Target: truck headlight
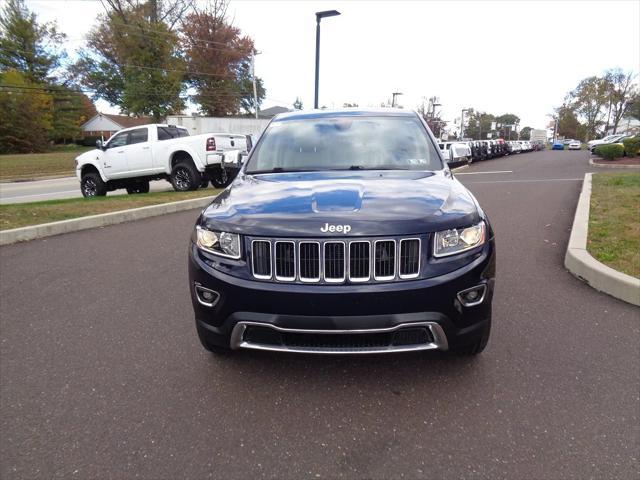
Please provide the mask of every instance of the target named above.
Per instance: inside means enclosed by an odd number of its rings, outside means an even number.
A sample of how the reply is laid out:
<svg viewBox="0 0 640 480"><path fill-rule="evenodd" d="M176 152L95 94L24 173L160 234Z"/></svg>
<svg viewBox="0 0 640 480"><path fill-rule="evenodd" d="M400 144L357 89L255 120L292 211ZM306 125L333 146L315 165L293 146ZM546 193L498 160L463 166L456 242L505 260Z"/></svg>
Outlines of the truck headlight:
<svg viewBox="0 0 640 480"><path fill-rule="evenodd" d="M198 247L210 253L230 258L237 259L241 258L240 243L240 236L237 234L226 232L217 232L206 229L196 225L196 242Z"/></svg>
<svg viewBox="0 0 640 480"><path fill-rule="evenodd" d="M438 232L434 235L434 257L443 257L460 253L475 248L485 243L485 223L481 221L479 224L470 227L458 229L454 229Z"/></svg>

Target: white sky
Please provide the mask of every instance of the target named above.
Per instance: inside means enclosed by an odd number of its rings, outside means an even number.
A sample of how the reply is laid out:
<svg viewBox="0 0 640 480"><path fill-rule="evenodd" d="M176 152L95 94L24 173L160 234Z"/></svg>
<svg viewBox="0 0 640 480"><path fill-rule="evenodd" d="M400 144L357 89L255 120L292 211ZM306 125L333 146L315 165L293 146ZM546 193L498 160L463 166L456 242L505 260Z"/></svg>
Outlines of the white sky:
<svg viewBox="0 0 640 480"><path fill-rule="evenodd" d="M550 121L546 116L583 77L600 74L607 68L617 67L638 72L640 68L640 0L612 1L301 1L230 0L229 15L234 24L255 40L256 48L263 53L256 57L256 74L263 78L268 94L262 108L277 105L290 106L298 95L307 109L313 106L315 38L315 11L338 9L343 15L322 20L321 36L320 105L340 107L344 102L357 103L361 106L378 106L389 99L393 91L404 92L398 102L406 108L416 108L424 97L439 96L444 119L449 120L459 117L461 108L470 107L495 114L514 113L521 117L521 126L543 127ZM60 29L69 36L68 49L71 53L82 46L82 39L103 9L99 1L27 0L27 5L44 21L57 20ZM100 111L118 111L99 101Z"/></svg>

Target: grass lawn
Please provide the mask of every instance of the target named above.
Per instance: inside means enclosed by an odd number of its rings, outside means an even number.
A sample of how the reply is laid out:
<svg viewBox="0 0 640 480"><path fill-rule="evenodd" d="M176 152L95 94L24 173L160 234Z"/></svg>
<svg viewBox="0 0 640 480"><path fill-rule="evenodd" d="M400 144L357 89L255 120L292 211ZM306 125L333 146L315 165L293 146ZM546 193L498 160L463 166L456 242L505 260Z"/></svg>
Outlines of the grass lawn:
<svg viewBox="0 0 640 480"><path fill-rule="evenodd" d="M45 223L110 212L152 205L208 196L214 197L222 190L216 189L200 189L196 191L180 192L173 191L144 194L108 196L103 197L56 200L17 204L0 205L0 230L4 230Z"/></svg>
<svg viewBox="0 0 640 480"><path fill-rule="evenodd" d="M590 206L589 235L587 248L590 254L603 263L621 272L640 278L640 173L607 173L595 174L593 178L592 193Z"/></svg>
<svg viewBox="0 0 640 480"><path fill-rule="evenodd" d="M93 149L90 147L80 147L73 145L61 146L54 151L46 153L0 155L0 180L23 180L58 175L67 175L72 176L75 172L75 157L84 152Z"/></svg>

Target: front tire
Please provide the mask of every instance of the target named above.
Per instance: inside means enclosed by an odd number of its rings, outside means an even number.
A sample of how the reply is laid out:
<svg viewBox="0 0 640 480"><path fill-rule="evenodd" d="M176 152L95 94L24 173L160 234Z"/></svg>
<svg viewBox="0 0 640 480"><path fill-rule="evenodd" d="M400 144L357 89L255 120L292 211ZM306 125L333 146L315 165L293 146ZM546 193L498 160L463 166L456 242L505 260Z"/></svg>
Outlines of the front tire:
<svg viewBox="0 0 640 480"><path fill-rule="evenodd" d="M180 162L174 166L171 175L171 182L175 191L186 191L197 190L201 184L202 180L202 176L191 162Z"/></svg>
<svg viewBox="0 0 640 480"><path fill-rule="evenodd" d="M82 175L81 184L81 192L85 198L100 196L105 196L107 192L107 187L105 183L97 172L89 172Z"/></svg>

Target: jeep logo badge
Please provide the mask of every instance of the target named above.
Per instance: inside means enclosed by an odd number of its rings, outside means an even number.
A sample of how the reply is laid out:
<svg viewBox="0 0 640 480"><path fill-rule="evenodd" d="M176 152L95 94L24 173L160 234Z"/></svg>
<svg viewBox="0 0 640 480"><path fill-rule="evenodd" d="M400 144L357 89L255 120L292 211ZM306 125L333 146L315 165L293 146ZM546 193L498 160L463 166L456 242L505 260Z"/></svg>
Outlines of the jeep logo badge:
<svg viewBox="0 0 640 480"><path fill-rule="evenodd" d="M325 233L330 232L337 232L347 234L351 231L351 226L349 225L331 225L327 223L322 227L320 228L321 232Z"/></svg>

